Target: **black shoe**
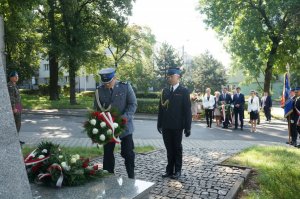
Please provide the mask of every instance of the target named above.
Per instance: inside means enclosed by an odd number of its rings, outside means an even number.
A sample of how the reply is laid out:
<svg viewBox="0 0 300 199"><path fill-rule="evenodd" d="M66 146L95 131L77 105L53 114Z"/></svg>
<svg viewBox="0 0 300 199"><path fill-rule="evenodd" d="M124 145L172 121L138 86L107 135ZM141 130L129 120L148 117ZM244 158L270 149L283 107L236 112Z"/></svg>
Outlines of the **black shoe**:
<svg viewBox="0 0 300 199"><path fill-rule="evenodd" d="M23 141L19 141L21 145L24 145L26 143Z"/></svg>
<svg viewBox="0 0 300 199"><path fill-rule="evenodd" d="M181 172L175 172L175 174L170 178L175 179L179 179L180 175L181 177Z"/></svg>
<svg viewBox="0 0 300 199"><path fill-rule="evenodd" d="M174 175L170 173L168 173L167 172L162 175L163 178L172 177Z"/></svg>
<svg viewBox="0 0 300 199"><path fill-rule="evenodd" d="M241 131L243 131L243 127L241 127Z"/></svg>

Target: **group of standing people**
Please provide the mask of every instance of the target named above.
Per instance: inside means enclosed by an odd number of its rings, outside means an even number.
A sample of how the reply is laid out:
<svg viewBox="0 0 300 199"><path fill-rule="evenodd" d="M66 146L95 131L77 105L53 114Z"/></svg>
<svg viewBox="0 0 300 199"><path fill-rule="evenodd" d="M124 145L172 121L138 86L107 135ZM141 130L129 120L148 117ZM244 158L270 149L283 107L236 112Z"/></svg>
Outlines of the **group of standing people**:
<svg viewBox="0 0 300 199"><path fill-rule="evenodd" d="M224 87L221 94L219 91L216 91L214 97L211 93L211 89L207 88L205 94L202 99L202 104L205 114L206 122L208 128L211 128L213 118L215 118L217 127L222 124L222 128L226 129L230 126L234 126L234 130L237 130L240 123L240 129L243 130L244 124L245 97L241 92L241 88L237 87L234 92L234 94L229 93L227 88ZM248 106L247 110L250 116L251 132L256 132L256 126L260 121L259 113L261 109L263 109L266 117L266 121L271 121L271 110L272 104L271 95L270 97L266 91L261 99L260 99L257 92L251 90L248 100Z"/></svg>

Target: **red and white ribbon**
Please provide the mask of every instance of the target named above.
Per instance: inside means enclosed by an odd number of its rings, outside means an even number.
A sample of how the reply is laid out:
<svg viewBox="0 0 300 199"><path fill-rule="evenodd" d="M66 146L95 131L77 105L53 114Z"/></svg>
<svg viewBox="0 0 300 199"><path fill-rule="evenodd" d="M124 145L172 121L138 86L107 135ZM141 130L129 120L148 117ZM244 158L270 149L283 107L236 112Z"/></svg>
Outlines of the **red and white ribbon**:
<svg viewBox="0 0 300 199"><path fill-rule="evenodd" d="M63 178L63 174L62 170L63 170L61 166L59 164L55 163L53 164L47 169L50 173L51 171L51 170L55 169L59 170L61 174L60 175L60 176L57 181L56 184L57 187L61 187L62 186Z"/></svg>
<svg viewBox="0 0 300 199"><path fill-rule="evenodd" d="M45 156L44 158L40 158L32 160L33 159L30 159L35 157L37 153L36 152L37 149L36 149L30 153L25 159L24 161L26 166L27 166L39 163L44 161L48 159L49 159L50 156Z"/></svg>
<svg viewBox="0 0 300 199"><path fill-rule="evenodd" d="M110 127L112 131L112 141L116 143L120 143L121 141L120 139L115 137L114 133L115 129L113 124L113 120L111 115L110 112L102 112L101 114L105 120L106 123L109 124Z"/></svg>

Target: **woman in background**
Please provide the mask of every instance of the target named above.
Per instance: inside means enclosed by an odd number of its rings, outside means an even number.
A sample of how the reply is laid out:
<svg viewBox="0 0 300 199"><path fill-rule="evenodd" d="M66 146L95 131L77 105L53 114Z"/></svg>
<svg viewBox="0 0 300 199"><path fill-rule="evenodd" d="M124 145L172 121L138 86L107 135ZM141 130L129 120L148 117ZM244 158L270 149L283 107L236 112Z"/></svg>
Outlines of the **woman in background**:
<svg viewBox="0 0 300 199"><path fill-rule="evenodd" d="M256 120L257 122L260 106L259 100L255 93L255 91L251 91L250 96L248 100L248 112L250 115L251 128L251 132L256 132Z"/></svg>
<svg viewBox="0 0 300 199"><path fill-rule="evenodd" d="M209 88L206 89L206 94L204 96L202 102L203 100L203 107L205 110L205 114L207 123L207 127L211 128L212 120L212 116L215 104L215 99L213 95L211 95L211 89Z"/></svg>

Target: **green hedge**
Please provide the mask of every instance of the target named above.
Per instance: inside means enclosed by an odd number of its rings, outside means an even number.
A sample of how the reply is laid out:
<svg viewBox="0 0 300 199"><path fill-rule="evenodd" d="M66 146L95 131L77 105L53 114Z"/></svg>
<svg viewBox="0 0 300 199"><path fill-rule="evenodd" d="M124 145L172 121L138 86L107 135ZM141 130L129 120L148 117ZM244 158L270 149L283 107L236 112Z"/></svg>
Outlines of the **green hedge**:
<svg viewBox="0 0 300 199"><path fill-rule="evenodd" d="M142 92L137 92L136 95L137 98L153 99L159 99L161 92L146 92L148 93Z"/></svg>
<svg viewBox="0 0 300 199"><path fill-rule="evenodd" d="M135 112L140 113L157 114L158 112L159 99L148 99L138 98L137 101L138 104L137 111Z"/></svg>

